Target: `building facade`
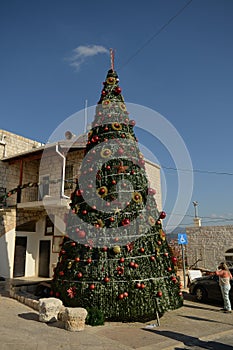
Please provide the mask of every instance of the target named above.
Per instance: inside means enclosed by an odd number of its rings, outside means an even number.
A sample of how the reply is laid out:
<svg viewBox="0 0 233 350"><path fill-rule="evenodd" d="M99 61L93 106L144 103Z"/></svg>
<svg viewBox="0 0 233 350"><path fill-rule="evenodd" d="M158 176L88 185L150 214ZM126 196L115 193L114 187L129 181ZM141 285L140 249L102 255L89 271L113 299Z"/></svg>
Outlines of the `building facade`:
<svg viewBox="0 0 233 350"><path fill-rule="evenodd" d="M221 261L226 261L229 265L233 266L233 225L227 225L225 226L211 226L191 227L187 227L186 230L188 241L186 248L187 262L189 267L193 265L197 268L203 268L208 270L215 271L217 267Z"/></svg>
<svg viewBox="0 0 233 350"><path fill-rule="evenodd" d="M0 270L0 275L6 278L39 276L44 277L52 277L54 268L57 262L61 239L65 233L65 218L69 210L70 196L74 189L79 175L79 169L85 153L87 135L82 135L77 138L67 139L47 145L19 136L4 130L0 130L0 169L0 255L1 259ZM151 187L156 189L156 198L158 209L162 210L162 202L160 176L160 166L146 160L145 166Z"/></svg>

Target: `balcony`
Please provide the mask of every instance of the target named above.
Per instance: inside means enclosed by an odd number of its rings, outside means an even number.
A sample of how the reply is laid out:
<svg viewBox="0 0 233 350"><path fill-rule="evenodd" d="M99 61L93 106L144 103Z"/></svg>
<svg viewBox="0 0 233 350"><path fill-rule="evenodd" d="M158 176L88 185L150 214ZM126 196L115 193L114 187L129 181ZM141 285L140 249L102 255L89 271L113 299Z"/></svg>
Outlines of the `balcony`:
<svg viewBox="0 0 233 350"><path fill-rule="evenodd" d="M45 208L69 208L69 204L70 200L69 197L65 198L66 197L63 198L57 193L55 191L51 191L52 195L46 194L49 192L47 187L45 192L44 190L43 192L44 188L32 187L23 188L23 189L17 193L17 208L21 209L36 210L42 210Z"/></svg>

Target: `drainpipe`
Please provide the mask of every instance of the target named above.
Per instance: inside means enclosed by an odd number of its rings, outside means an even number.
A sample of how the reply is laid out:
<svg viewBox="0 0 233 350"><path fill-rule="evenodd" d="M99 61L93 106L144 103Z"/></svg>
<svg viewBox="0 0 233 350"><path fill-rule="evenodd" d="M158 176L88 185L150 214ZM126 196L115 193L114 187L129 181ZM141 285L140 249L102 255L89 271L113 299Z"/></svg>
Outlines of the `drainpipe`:
<svg viewBox="0 0 233 350"><path fill-rule="evenodd" d="M58 144L56 144L56 153L62 157L63 162L62 171L61 192L61 197L63 198L68 198L66 199L70 198L64 194L65 173L66 159L66 157L60 152L58 148Z"/></svg>

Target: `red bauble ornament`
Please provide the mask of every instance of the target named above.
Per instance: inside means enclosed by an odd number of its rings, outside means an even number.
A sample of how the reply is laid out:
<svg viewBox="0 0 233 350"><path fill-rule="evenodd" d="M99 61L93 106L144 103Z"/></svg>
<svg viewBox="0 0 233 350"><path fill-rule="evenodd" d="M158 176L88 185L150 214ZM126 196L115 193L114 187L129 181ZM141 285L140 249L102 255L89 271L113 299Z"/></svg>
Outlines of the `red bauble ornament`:
<svg viewBox="0 0 233 350"><path fill-rule="evenodd" d="M118 297L121 301L124 297L124 294L119 294Z"/></svg>
<svg viewBox="0 0 233 350"><path fill-rule="evenodd" d="M131 261L129 264L130 267L134 268L135 266L135 262Z"/></svg>
<svg viewBox="0 0 233 350"><path fill-rule="evenodd" d="M74 261L75 259L75 262L80 262L80 258L79 257L75 257Z"/></svg>
<svg viewBox="0 0 233 350"><path fill-rule="evenodd" d="M146 250L142 247L138 250L142 253L146 252L144 251Z"/></svg>
<svg viewBox="0 0 233 350"><path fill-rule="evenodd" d="M144 289L145 288L145 284L143 283L141 283L140 289Z"/></svg>
<svg viewBox="0 0 233 350"><path fill-rule="evenodd" d="M112 180L112 185L116 185L116 180Z"/></svg>
<svg viewBox="0 0 233 350"><path fill-rule="evenodd" d="M136 286L137 289L140 289L141 288L141 284L139 283L137 283Z"/></svg>
<svg viewBox="0 0 233 350"><path fill-rule="evenodd" d="M167 269L168 272L171 272L172 270L171 266L170 268L169 266Z"/></svg>
<svg viewBox="0 0 233 350"><path fill-rule="evenodd" d="M140 164L138 165L144 166L145 164L145 163L144 159L139 159L138 163Z"/></svg>
<svg viewBox="0 0 233 350"><path fill-rule="evenodd" d="M82 213L84 215L88 214L87 213L87 210L83 210Z"/></svg>
<svg viewBox="0 0 233 350"><path fill-rule="evenodd" d="M151 256L150 259L151 261L155 261L155 257L153 256Z"/></svg>
<svg viewBox="0 0 233 350"><path fill-rule="evenodd" d="M95 285L93 284L92 283L89 287L90 290L94 290L95 289Z"/></svg>
<svg viewBox="0 0 233 350"><path fill-rule="evenodd" d="M60 293L58 292L56 292L55 295L58 299L60 297Z"/></svg>
<svg viewBox="0 0 233 350"><path fill-rule="evenodd" d="M162 297L162 292L160 291L158 291L157 294L158 297Z"/></svg>
<svg viewBox="0 0 233 350"><path fill-rule="evenodd" d="M108 247L104 246L102 249L103 252L106 252L108 249Z"/></svg>
<svg viewBox="0 0 233 350"><path fill-rule="evenodd" d="M118 150L118 154L121 155L125 154L124 153L124 149L123 148L119 148Z"/></svg>
<svg viewBox="0 0 233 350"><path fill-rule="evenodd" d="M106 167L106 170L110 170L111 168L110 164L109 166L108 164Z"/></svg>
<svg viewBox="0 0 233 350"><path fill-rule="evenodd" d="M156 194L156 190L152 188L148 188L148 193L149 195L153 195Z"/></svg>
<svg viewBox="0 0 233 350"><path fill-rule="evenodd" d="M78 238L82 239L86 237L86 232L84 230L80 230L77 234Z"/></svg>
<svg viewBox="0 0 233 350"><path fill-rule="evenodd" d="M55 293L51 290L49 294L51 295L49 296L53 296L54 294Z"/></svg>
<svg viewBox="0 0 233 350"><path fill-rule="evenodd" d="M136 262L134 265L134 268L138 268L139 266Z"/></svg>
<svg viewBox="0 0 233 350"><path fill-rule="evenodd" d="M124 297L128 297L128 292L125 292L123 293Z"/></svg>
<svg viewBox="0 0 233 350"><path fill-rule="evenodd" d="M92 139L95 141L93 142L97 142L99 140L99 136L98 135L94 135Z"/></svg>
<svg viewBox="0 0 233 350"><path fill-rule="evenodd" d="M164 252L164 256L168 257L167 256L169 255L168 252Z"/></svg>
<svg viewBox="0 0 233 350"><path fill-rule="evenodd" d="M122 257L119 259L120 263L124 263L125 260L124 257Z"/></svg>
<svg viewBox="0 0 233 350"><path fill-rule="evenodd" d="M83 275L80 271L77 275L78 278L82 278Z"/></svg>
<svg viewBox="0 0 233 350"><path fill-rule="evenodd" d="M71 242L71 246L76 246L76 243L75 242Z"/></svg>
<svg viewBox="0 0 233 350"><path fill-rule="evenodd" d="M116 87L114 91L115 91L116 94L120 94L121 92L121 88L120 87Z"/></svg>
<svg viewBox="0 0 233 350"><path fill-rule="evenodd" d="M105 188L100 188L99 193L101 195L105 194L106 191Z"/></svg>
<svg viewBox="0 0 233 350"><path fill-rule="evenodd" d="M92 261L92 260L93 259L89 258L86 260L89 265Z"/></svg>
<svg viewBox="0 0 233 350"><path fill-rule="evenodd" d="M125 226L126 226L130 224L130 220L127 218L126 218L122 220L122 225Z"/></svg>
<svg viewBox="0 0 233 350"><path fill-rule="evenodd" d="M102 96L105 96L106 95L106 91L104 90L102 90Z"/></svg>
<svg viewBox="0 0 233 350"><path fill-rule="evenodd" d="M115 218L114 217L110 217L109 220L110 222L114 222L115 220Z"/></svg>
<svg viewBox="0 0 233 350"><path fill-rule="evenodd" d="M104 282L108 283L110 280L110 278L106 276L104 279Z"/></svg>
<svg viewBox="0 0 233 350"><path fill-rule="evenodd" d="M164 219L166 217L166 213L164 211L160 212L159 220L160 219Z"/></svg>
<svg viewBox="0 0 233 350"><path fill-rule="evenodd" d="M79 190L76 191L76 195L78 196L82 196L82 195L84 191L79 189Z"/></svg>
<svg viewBox="0 0 233 350"><path fill-rule="evenodd" d="M129 123L131 126L135 126L136 125L136 121L134 120L130 120Z"/></svg>
<svg viewBox="0 0 233 350"><path fill-rule="evenodd" d="M161 241L157 241L157 244L160 245L163 243Z"/></svg>
<svg viewBox="0 0 233 350"><path fill-rule="evenodd" d="M64 276L64 271L59 271L59 275L62 276Z"/></svg>
<svg viewBox="0 0 233 350"><path fill-rule="evenodd" d="M175 264L177 264L177 258L173 256L172 258L172 262Z"/></svg>

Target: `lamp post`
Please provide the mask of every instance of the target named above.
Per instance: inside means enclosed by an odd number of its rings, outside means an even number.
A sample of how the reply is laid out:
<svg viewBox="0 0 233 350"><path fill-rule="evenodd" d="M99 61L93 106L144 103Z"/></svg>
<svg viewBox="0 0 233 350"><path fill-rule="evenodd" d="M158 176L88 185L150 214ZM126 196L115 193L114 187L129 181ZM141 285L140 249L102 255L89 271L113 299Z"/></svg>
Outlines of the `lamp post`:
<svg viewBox="0 0 233 350"><path fill-rule="evenodd" d="M198 216L198 203L197 201L193 201L194 208L195 212L195 215L193 221L194 222L194 226L199 226L200 228L201 224L201 220Z"/></svg>
<svg viewBox="0 0 233 350"><path fill-rule="evenodd" d="M198 216L198 207L197 209L198 205L198 202L197 201L193 201L194 208L195 214L195 218L199 217Z"/></svg>

